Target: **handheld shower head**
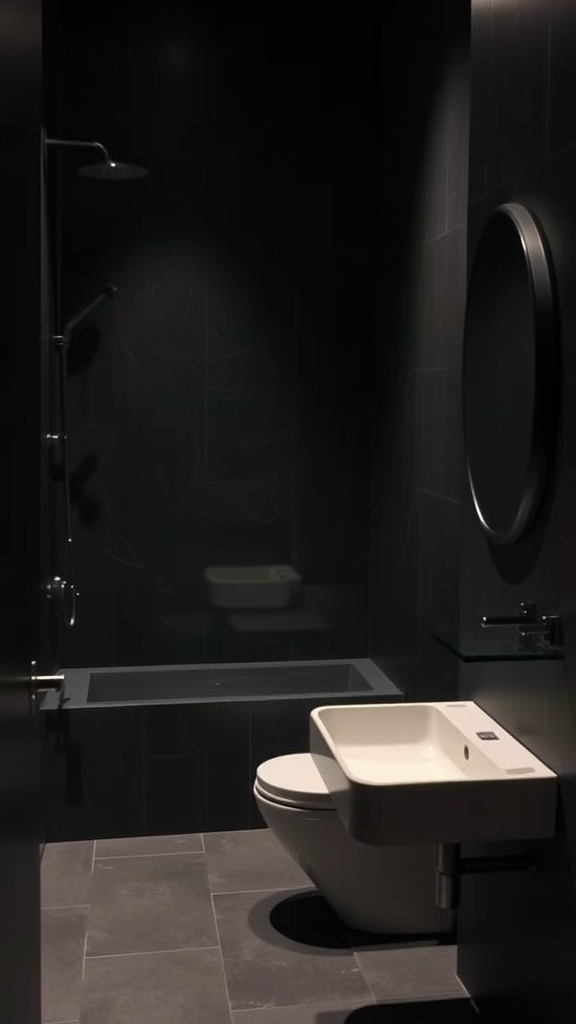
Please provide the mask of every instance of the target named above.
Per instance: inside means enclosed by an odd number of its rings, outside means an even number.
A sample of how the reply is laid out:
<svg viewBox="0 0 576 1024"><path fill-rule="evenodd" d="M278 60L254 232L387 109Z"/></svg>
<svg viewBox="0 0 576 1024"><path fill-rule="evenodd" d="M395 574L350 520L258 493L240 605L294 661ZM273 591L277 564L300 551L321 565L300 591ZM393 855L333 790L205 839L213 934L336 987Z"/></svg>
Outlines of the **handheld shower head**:
<svg viewBox="0 0 576 1024"><path fill-rule="evenodd" d="M115 297L118 290L116 286L109 284L96 293L94 297L77 310L75 314L65 323L62 335L68 342L72 333L78 325L106 299Z"/></svg>

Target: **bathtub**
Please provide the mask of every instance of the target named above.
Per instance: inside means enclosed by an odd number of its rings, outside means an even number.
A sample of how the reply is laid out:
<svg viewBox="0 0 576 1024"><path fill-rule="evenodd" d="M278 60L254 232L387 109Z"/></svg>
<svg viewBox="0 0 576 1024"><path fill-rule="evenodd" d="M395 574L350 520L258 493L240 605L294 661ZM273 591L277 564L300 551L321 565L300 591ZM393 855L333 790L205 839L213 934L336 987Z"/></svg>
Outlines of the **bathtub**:
<svg viewBox="0 0 576 1024"><path fill-rule="evenodd" d="M308 720L311 709L319 704L392 702L404 699L401 692L370 658L258 663L75 668L66 670L63 696L47 692L41 711L44 741L46 839L52 841L255 828L264 825L251 793L256 765L272 756L308 749Z"/></svg>

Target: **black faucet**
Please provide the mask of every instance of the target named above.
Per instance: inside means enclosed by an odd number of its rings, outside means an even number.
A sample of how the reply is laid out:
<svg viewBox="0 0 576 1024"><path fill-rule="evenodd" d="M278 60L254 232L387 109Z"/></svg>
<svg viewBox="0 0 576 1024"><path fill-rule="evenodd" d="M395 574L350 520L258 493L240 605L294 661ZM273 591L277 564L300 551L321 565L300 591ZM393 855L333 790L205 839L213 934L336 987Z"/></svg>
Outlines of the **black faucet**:
<svg viewBox="0 0 576 1024"><path fill-rule="evenodd" d="M560 616L556 614L543 614L537 617L535 602L520 602L518 614L514 616L482 616L480 625L484 628L508 626L517 626L517 632L522 646L535 651L550 647L558 647L562 645L562 625Z"/></svg>
<svg viewBox="0 0 576 1024"><path fill-rule="evenodd" d="M527 623L536 623L536 603L524 601L519 603L519 613L515 616L482 616L481 621L482 627L502 626L511 625L521 625Z"/></svg>

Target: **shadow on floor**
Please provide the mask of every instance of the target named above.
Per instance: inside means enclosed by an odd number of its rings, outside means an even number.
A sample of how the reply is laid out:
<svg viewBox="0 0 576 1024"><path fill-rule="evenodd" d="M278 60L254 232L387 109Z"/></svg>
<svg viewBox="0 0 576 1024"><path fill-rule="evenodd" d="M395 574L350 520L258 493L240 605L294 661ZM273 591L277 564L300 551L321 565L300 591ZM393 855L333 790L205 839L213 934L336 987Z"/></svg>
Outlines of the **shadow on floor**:
<svg viewBox="0 0 576 1024"><path fill-rule="evenodd" d="M277 895L265 901L269 906L269 921L274 931L291 940L305 945L331 949L357 949L370 947L403 948L454 943L454 933L436 934L376 934L356 930L344 925L322 896L316 892L304 891L279 900ZM256 914L250 923L258 934ZM270 934L267 929L266 938L270 942Z"/></svg>
<svg viewBox="0 0 576 1024"><path fill-rule="evenodd" d="M319 1012L315 1020L315 1024L482 1024L482 1019L477 1012L471 1000L464 999L421 1001L382 1005L366 1006L353 1010L343 1018L340 1013Z"/></svg>

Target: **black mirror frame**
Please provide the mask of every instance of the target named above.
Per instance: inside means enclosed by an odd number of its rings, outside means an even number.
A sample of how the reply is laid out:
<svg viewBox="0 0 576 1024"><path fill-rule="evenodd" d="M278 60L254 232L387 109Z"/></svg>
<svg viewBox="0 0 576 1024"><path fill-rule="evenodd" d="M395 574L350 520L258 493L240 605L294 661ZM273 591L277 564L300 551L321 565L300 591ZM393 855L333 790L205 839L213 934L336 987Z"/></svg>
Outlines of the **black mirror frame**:
<svg viewBox="0 0 576 1024"><path fill-rule="evenodd" d="M552 268L543 234L533 216L527 208L518 203L510 202L498 206L486 221L483 231L498 217L507 217L515 227L524 253L533 307L535 358L535 389L532 428L528 464L523 490L514 518L506 528L497 529L490 525L483 511L474 481L469 459L466 453L467 477L477 517L484 531L493 544L507 545L526 537L532 527L540 506L550 469L555 455L558 427L559 397L559 381L558 324ZM466 379L466 324L464 325L463 384ZM465 390L463 386L463 411L466 399ZM478 242L477 253L482 241L482 233ZM473 262L470 282L474 272ZM464 446L466 438L464 429Z"/></svg>

